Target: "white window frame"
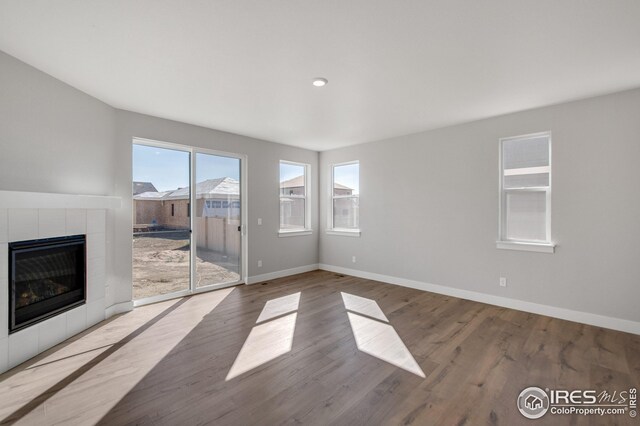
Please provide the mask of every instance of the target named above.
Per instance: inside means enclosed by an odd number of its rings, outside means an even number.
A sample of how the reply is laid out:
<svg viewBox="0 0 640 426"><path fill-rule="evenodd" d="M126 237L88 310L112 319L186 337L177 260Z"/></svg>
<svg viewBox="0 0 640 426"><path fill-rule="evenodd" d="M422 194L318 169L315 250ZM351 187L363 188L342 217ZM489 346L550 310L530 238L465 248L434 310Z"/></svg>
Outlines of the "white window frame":
<svg viewBox="0 0 640 426"><path fill-rule="evenodd" d="M360 201L360 194L344 196L334 196L334 183L335 185L334 177L335 173L334 172L336 167L358 164L358 179L360 176L359 160L347 161L349 162L336 163L329 165L329 172L330 181L329 190L329 198L328 221L326 234L331 235L354 237L360 237L361 233L361 229L339 228L334 228L334 215L333 208L335 199L346 198L352 198L356 197Z"/></svg>
<svg viewBox="0 0 640 426"><path fill-rule="evenodd" d="M297 162L286 160L280 160L278 164L278 210L279 208L278 218L279 222L278 237L287 237L308 235L312 235L311 218L310 175L310 164ZM280 201L282 197L291 198L299 198L305 200L305 209L304 213L305 217L304 222L304 229L297 229L293 230L280 228L280 211L281 205ZM280 164L285 164L304 167L304 196L290 196L283 195L280 186Z"/></svg>
<svg viewBox="0 0 640 426"><path fill-rule="evenodd" d="M499 221L498 225L499 235L496 248L501 249L529 251L547 253L554 253L556 244L553 243L551 233L551 215L552 169L552 136L550 131L510 137L499 139ZM504 185L503 147L505 142L530 139L544 137L548 138L549 160L549 185L545 187L510 188L505 190ZM507 193L522 193L524 192L544 192L546 196L546 236L545 241L519 240L510 239L506 238L506 211L505 206Z"/></svg>

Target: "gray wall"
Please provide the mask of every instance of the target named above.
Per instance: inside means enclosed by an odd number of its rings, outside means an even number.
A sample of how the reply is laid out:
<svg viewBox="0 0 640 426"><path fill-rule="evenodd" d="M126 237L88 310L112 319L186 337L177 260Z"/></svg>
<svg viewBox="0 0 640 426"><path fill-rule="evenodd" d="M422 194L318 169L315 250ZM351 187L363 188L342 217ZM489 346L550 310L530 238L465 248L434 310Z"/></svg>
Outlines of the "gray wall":
<svg viewBox="0 0 640 426"><path fill-rule="evenodd" d="M0 189L5 190L96 195L112 195L114 184L114 149L116 112L114 108L0 51ZM114 240L113 212L107 212L106 252L107 278L106 302L109 307L113 299L112 282Z"/></svg>
<svg viewBox="0 0 640 426"><path fill-rule="evenodd" d="M320 153L321 225L324 232L327 224L329 167L334 163L360 159L361 221L362 237L356 238L320 234L320 263L446 286L640 322L640 144L640 89L621 93L503 116L448 128ZM555 255L496 249L498 229L498 138L539 132L552 131L552 238L558 244ZM508 277L508 288L498 287L499 276ZM357 263L350 261L355 254Z"/></svg>
<svg viewBox="0 0 640 426"><path fill-rule="evenodd" d="M316 264L318 260L317 173L318 153L288 146L135 113L118 110L117 115L116 162L115 175L116 179L115 194L123 198L123 208L118 211L116 217L116 274L120 283L116 301L131 301L131 233L132 213L131 190L132 139L136 137L246 155L248 156L248 243L248 273L250 277L297 267ZM279 160L287 160L311 164L311 189L312 235L279 238L277 234L279 223ZM257 268L257 260L263 260L263 267ZM262 218L262 226L257 225L257 218Z"/></svg>
<svg viewBox="0 0 640 426"><path fill-rule="evenodd" d="M311 163L312 209L317 209L317 153L190 125L117 110L0 51L0 189L7 190L121 196L124 208L107 215L107 306L131 300L131 143L134 136L248 155L249 196L249 272L251 276L317 263L318 255L317 215L313 218L314 235L278 239L279 213L279 159ZM263 226L257 226L257 217L263 218ZM263 260L263 268L257 268L257 259Z"/></svg>
<svg viewBox="0 0 640 426"><path fill-rule="evenodd" d="M320 153L320 228L326 228L328 164L357 159L361 161L361 238L320 235L320 253L317 232L310 236L278 238L278 159L311 163L313 208L317 205L318 153L185 124L117 110L5 54L0 52L0 189L122 196L124 207L108 217L108 283L107 304L131 300L131 140L134 136L249 155L249 276L253 276L321 262L329 264L631 320L640 320L637 302L640 298L640 190L640 90L627 92L494 118L449 128ZM498 197L498 138L546 130L553 131L553 161L552 234L558 245L555 255L496 250ZM508 277L508 288L498 287L498 276ZM314 216L313 229L318 231L318 215ZM263 226L257 226L257 217L263 218ZM357 264L350 263L353 255L357 256ZM257 259L265 264L257 269Z"/></svg>
<svg viewBox="0 0 640 426"><path fill-rule="evenodd" d="M0 189L40 192L56 192L98 195L109 195L113 188L113 143L115 132L115 110L109 106L0 51Z"/></svg>

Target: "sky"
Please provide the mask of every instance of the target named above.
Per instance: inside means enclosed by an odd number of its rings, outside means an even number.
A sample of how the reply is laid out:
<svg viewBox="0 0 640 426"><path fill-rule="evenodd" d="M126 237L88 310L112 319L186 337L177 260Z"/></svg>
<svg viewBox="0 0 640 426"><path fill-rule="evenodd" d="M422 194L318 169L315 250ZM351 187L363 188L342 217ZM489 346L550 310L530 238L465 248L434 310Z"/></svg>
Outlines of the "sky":
<svg viewBox="0 0 640 426"><path fill-rule="evenodd" d="M280 163L280 183L302 175L304 174L304 166L284 163Z"/></svg>
<svg viewBox="0 0 640 426"><path fill-rule="evenodd" d="M346 165L340 165L334 167L334 182L338 183L353 189L353 194L359 194L359 164L348 164Z"/></svg>
<svg viewBox="0 0 640 426"><path fill-rule="evenodd" d="M190 162L190 156L189 152L133 144L133 181L152 182L157 190L161 192L189 186ZM240 168L240 160L235 158L218 156L208 154L196 153L196 181L201 182L205 180L225 177L229 177L239 180Z"/></svg>

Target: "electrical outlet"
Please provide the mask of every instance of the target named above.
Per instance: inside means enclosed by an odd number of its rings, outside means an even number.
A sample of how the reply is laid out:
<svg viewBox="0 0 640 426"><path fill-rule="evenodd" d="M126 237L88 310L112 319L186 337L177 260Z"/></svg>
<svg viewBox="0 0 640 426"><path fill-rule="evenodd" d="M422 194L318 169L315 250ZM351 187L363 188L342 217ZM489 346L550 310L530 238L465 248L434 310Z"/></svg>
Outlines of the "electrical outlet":
<svg viewBox="0 0 640 426"><path fill-rule="evenodd" d="M257 220L257 224L260 225L262 225L262 218L258 218Z"/></svg>
<svg viewBox="0 0 640 426"><path fill-rule="evenodd" d="M356 263L356 256L352 256L352 263Z"/></svg>
<svg viewBox="0 0 640 426"><path fill-rule="evenodd" d="M499 281L499 285L502 287L507 287L507 281L506 277L500 277Z"/></svg>
<svg viewBox="0 0 640 426"><path fill-rule="evenodd" d="M258 267L262 267L263 266L262 261L263 260L258 260Z"/></svg>

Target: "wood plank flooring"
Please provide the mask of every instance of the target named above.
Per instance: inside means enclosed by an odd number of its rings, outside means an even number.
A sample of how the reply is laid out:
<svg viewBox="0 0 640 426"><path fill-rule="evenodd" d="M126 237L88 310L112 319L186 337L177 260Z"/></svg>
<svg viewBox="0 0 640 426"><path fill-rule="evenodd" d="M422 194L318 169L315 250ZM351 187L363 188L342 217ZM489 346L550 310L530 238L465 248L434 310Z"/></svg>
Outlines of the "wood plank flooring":
<svg viewBox="0 0 640 426"><path fill-rule="evenodd" d="M640 336L628 334L367 280L321 271L317 271L250 286L241 286L147 306L106 321L0 376L0 424L196 425L201 424L232 425L326 424L351 425L405 424L422 425L475 425L640 424L627 415L598 417L546 415L536 421L524 419L515 406L519 392L530 385L558 389L624 390L640 385ZM384 315L360 321L361 325L373 320L383 334L364 333L369 353L359 351L341 292L375 301ZM403 350L375 341L391 334L391 326L426 377L396 366L410 365ZM256 367L226 380L237 357L238 362L262 363ZM300 292L297 306L278 310L278 298ZM273 317L255 324L269 300L275 307ZM266 362L262 359L272 352L278 356ZM246 343L243 357L237 356Z"/></svg>

